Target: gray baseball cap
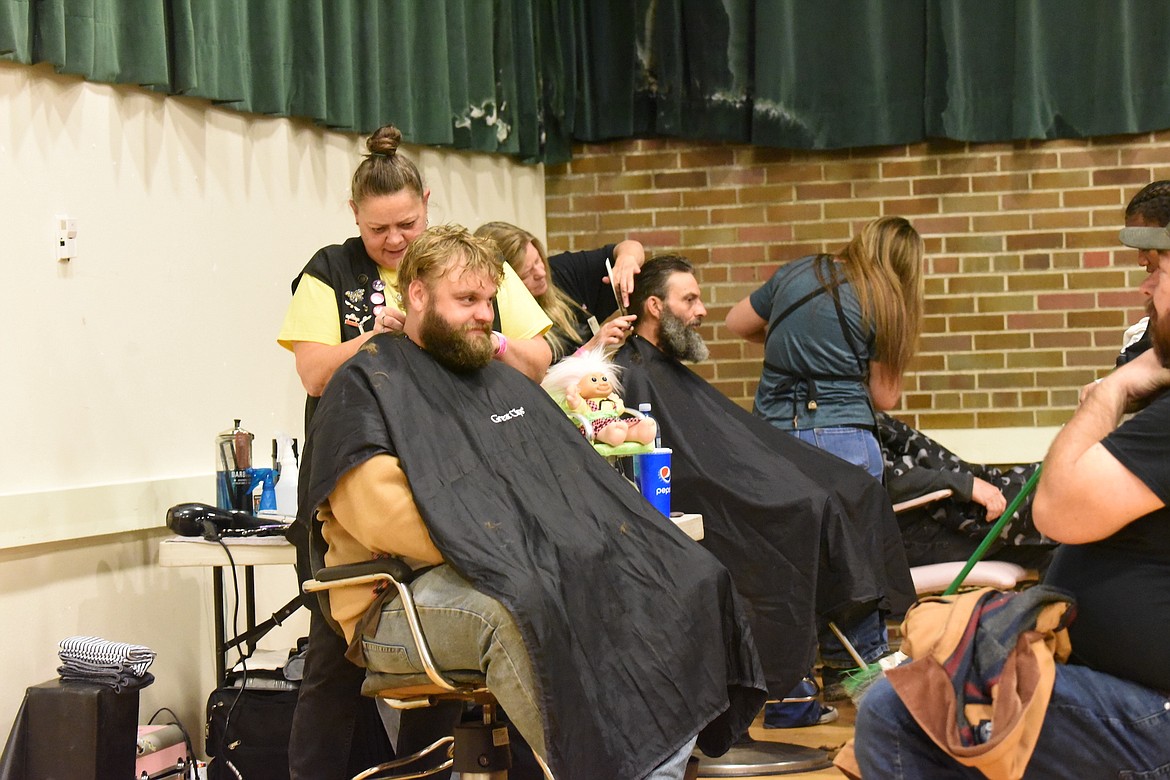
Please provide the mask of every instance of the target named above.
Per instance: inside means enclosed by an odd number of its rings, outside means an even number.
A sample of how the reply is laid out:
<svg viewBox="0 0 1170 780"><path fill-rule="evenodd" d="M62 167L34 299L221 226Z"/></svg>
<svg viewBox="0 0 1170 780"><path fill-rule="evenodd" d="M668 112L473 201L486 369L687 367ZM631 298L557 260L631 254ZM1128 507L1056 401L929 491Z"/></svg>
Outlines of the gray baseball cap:
<svg viewBox="0 0 1170 780"><path fill-rule="evenodd" d="M1147 250L1170 250L1170 224L1163 228L1151 227L1128 227L1121 230L1119 234L1119 239L1122 244L1133 248Z"/></svg>

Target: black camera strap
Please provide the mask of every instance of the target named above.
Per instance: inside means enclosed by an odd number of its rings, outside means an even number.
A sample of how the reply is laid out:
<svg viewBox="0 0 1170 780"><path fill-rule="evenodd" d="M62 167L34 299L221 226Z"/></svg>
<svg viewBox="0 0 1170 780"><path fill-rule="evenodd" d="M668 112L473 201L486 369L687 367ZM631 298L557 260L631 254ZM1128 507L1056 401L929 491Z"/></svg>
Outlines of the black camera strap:
<svg viewBox="0 0 1170 780"><path fill-rule="evenodd" d="M225 652L246 643L251 643L257 641L269 632L274 627L280 625L292 614L303 605L303 598L302 594L297 594L287 603L274 613L266 620L243 633L225 642L223 650Z"/></svg>

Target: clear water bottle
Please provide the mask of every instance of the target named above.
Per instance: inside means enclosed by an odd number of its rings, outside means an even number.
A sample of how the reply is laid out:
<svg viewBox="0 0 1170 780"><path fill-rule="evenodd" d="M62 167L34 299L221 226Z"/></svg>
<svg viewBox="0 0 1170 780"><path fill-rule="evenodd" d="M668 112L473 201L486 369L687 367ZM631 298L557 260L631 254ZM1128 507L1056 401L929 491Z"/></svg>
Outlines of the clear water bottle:
<svg viewBox="0 0 1170 780"><path fill-rule="evenodd" d="M654 419L652 412L652 405L649 403L640 403L638 406L638 411L645 417L649 419ZM662 447L661 428L655 419L656 425L656 432L654 442L654 448L658 449Z"/></svg>

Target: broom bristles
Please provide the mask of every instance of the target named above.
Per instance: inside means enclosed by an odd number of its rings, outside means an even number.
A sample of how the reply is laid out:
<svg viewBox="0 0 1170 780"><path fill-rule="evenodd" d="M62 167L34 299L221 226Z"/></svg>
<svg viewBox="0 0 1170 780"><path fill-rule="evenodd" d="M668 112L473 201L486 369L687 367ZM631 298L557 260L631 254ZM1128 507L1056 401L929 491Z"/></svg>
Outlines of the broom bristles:
<svg viewBox="0 0 1170 780"><path fill-rule="evenodd" d="M903 652L897 651L861 668L850 670L844 673L841 682L843 688L855 704L860 701L867 689L889 669L899 665L908 658Z"/></svg>

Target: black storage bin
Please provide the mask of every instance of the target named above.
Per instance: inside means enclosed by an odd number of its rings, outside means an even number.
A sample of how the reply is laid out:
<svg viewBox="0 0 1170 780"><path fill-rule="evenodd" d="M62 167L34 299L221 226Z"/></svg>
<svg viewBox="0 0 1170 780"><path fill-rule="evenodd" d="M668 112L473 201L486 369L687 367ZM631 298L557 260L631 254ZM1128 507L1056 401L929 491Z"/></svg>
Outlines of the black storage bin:
<svg viewBox="0 0 1170 780"><path fill-rule="evenodd" d="M295 688L242 688L229 686L216 689L208 699L207 712L206 753L211 757L207 770L208 780L236 780L237 776L226 763L230 762L243 780L289 780L288 750L293 718L298 692Z"/></svg>
<svg viewBox="0 0 1170 780"><path fill-rule="evenodd" d="M135 776L136 748L139 707L139 689L128 690L118 693L104 685L54 679L27 689L24 707L25 749L25 769L28 778L43 780L125 780Z"/></svg>

